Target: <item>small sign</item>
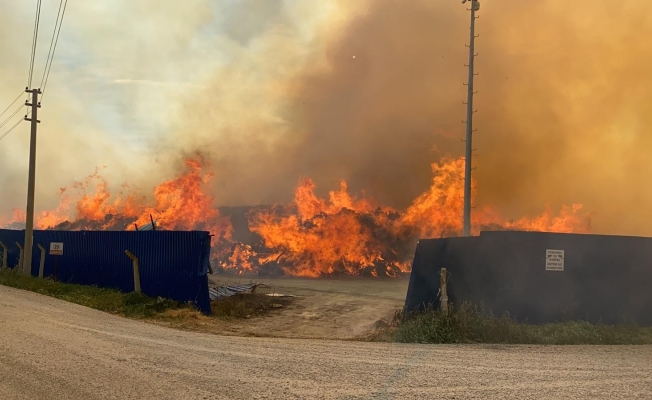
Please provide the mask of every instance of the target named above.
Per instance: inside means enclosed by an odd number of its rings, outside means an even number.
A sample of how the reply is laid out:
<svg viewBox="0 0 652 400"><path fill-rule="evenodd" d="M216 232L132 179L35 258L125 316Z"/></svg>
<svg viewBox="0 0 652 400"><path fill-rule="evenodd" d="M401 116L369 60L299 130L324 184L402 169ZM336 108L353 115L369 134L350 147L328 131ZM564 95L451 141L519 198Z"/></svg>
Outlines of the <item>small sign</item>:
<svg viewBox="0 0 652 400"><path fill-rule="evenodd" d="M63 243L56 242L52 242L51 244L50 242L50 249L49 254L52 255L63 255Z"/></svg>
<svg viewBox="0 0 652 400"><path fill-rule="evenodd" d="M564 250L556 250L546 249L546 262L545 266L547 271L564 271Z"/></svg>

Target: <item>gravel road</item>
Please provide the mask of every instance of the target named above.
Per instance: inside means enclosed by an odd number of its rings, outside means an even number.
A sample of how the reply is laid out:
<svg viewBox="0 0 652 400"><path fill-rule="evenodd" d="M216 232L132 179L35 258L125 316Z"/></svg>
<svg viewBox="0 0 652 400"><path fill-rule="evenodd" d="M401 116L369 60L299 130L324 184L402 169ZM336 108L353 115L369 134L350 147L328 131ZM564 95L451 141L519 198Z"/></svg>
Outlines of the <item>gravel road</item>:
<svg viewBox="0 0 652 400"><path fill-rule="evenodd" d="M113 316L51 298L0 286L0 399L234 399L333 398L416 399L605 399L652 399L652 347L587 347L394 345L343 341L228 337L180 331Z"/></svg>

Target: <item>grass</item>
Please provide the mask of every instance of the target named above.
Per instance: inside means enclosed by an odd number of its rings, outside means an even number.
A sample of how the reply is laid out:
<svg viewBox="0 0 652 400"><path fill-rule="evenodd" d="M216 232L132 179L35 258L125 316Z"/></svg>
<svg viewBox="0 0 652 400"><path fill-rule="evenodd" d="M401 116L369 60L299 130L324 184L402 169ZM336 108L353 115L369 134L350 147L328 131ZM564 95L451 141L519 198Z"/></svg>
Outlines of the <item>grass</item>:
<svg viewBox="0 0 652 400"><path fill-rule="evenodd" d="M179 322L200 320L207 323L207 319L200 315L193 305L159 297L154 298L135 292L125 294L118 290L57 282L50 279L41 279L23 275L11 270L0 270L0 285L31 291L106 312L136 319L155 319L165 321ZM223 320L244 319L266 314L273 310L280 309L290 304L292 300L288 298L271 297L258 293L240 293L228 298L212 302L212 317Z"/></svg>
<svg viewBox="0 0 652 400"><path fill-rule="evenodd" d="M408 315L404 318L402 312L397 312L393 320L385 327L379 330L371 339L377 341L388 341L406 343L482 343L505 344L587 345L615 345L652 344L652 328L629 325L614 325L592 324L582 321L565 322L537 325L518 322L506 314L500 317L486 313L479 307L464 304L451 313L446 314L434 309Z"/></svg>
<svg viewBox="0 0 652 400"><path fill-rule="evenodd" d="M607 325L576 321L537 325L518 322L506 314L500 317L485 313L481 308L465 304L448 314L432 309L404 316L400 311L396 313L393 320L375 332L369 340L409 343L475 343L573 345L584 344L599 345L652 344L652 328L633 325ZM22 275L10 270L0 270L0 285L31 291L106 312L132 318L155 320L182 329L210 331L218 327L218 323L235 319L245 319L268 314L291 304L292 299L267 296L261 293L243 293L221 300L212 302L213 317L204 317L192 305L161 298L153 298L137 293L123 293L117 290L62 283Z"/></svg>
<svg viewBox="0 0 652 400"><path fill-rule="evenodd" d="M0 270L0 285L31 291L109 313L116 314L132 318L152 318L169 310L194 309L191 305L160 297L156 298L149 297L143 294L134 292L126 294L114 289L100 288L96 287L55 282L49 279L41 279L23 275L11 270Z"/></svg>
<svg viewBox="0 0 652 400"><path fill-rule="evenodd" d="M270 297L264 294L256 293L239 293L230 297L216 301L211 302L212 313L214 317L226 319L245 319L266 314L273 310L282 308L290 304L293 301L289 298Z"/></svg>

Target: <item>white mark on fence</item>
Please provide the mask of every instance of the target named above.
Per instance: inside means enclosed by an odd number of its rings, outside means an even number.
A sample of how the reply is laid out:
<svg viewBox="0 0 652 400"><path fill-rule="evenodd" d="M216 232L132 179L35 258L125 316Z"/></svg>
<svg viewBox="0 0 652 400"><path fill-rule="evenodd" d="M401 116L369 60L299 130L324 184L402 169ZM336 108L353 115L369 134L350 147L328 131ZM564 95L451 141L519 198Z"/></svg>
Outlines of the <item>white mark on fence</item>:
<svg viewBox="0 0 652 400"><path fill-rule="evenodd" d="M564 250L556 250L546 249L546 259L545 266L547 271L564 271L564 258L565 260Z"/></svg>
<svg viewBox="0 0 652 400"><path fill-rule="evenodd" d="M63 243L59 242L51 242L50 245L50 249L49 254L52 255L63 255Z"/></svg>

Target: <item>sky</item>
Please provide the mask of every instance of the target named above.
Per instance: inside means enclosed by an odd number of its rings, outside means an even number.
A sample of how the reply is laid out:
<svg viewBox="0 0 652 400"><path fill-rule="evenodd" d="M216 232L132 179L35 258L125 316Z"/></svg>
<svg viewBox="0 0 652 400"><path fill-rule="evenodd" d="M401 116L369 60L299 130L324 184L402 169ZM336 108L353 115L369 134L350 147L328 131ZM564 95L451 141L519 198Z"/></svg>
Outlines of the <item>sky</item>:
<svg viewBox="0 0 652 400"><path fill-rule="evenodd" d="M364 191L386 205L405 207L429 186L432 179L431 164L446 156L458 157L463 154L465 88L468 32L467 6L453 0L329 0L189 0L185 1L123 0L85 2L70 0L39 120L37 210L56 206L58 188L85 177L99 167L114 188L125 182L146 189L178 173L181 158L199 150L206 154L213 164L216 205L287 203L300 177L313 177L321 194L346 179L352 191ZM652 4L633 0L575 1L542 0L537 2L484 0L480 9L477 69L475 176L478 182L475 206L492 205L511 218L540 213L544 208L581 203L592 214L596 233L650 235L652 187L645 184L652 168L645 151L652 143L647 127L652 122L649 65L652 53L644 38L652 34ZM35 2L0 0L0 110L26 86ZM24 204L29 127L25 122L0 143L0 216ZM40 81L58 2L44 0L35 75Z"/></svg>
<svg viewBox="0 0 652 400"><path fill-rule="evenodd" d="M309 43L314 35L315 27L337 7L336 3L321 5L299 1L268 0L222 1L193 0L178 2L109 0L89 2L70 0L68 5L39 119L38 166L38 208L49 208L56 202L56 189L81 179L99 167L111 183L134 182L152 186L170 174L179 156L172 151L159 152L161 146L168 148L183 147L176 141L161 143L179 119L187 115L192 99L211 94L207 83L222 69L248 64L246 82L224 82L221 90L251 95L274 73L274 59L270 60L270 66L261 65L260 55L271 30L277 30L278 40ZM7 106L26 85L36 1L17 2L5 0L0 3L0 108ZM29 125L24 122L0 144L0 186L5 187L0 212L22 205L27 164ZM41 81L59 1L43 0L34 75L37 82ZM305 46L287 57L295 57L297 64L308 50ZM279 119L261 103L266 119Z"/></svg>

